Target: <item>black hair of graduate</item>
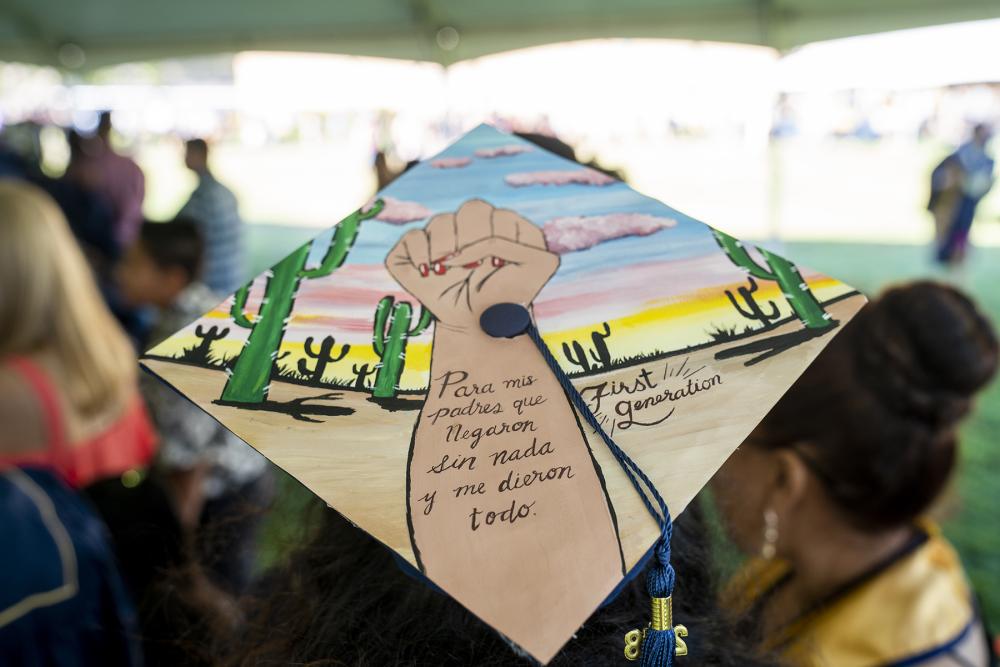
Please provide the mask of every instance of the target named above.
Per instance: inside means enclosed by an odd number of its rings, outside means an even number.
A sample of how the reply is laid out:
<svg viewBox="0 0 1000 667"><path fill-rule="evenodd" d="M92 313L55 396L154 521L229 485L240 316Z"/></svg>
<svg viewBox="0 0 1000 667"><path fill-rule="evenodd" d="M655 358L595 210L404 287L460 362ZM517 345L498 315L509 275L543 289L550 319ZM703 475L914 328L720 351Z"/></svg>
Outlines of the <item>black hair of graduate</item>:
<svg viewBox="0 0 1000 667"><path fill-rule="evenodd" d="M620 181L626 180L620 171L605 167L593 159L586 163L579 161L574 148L554 135L529 132L515 132L514 135L560 157L588 167Z"/></svg>
<svg viewBox="0 0 1000 667"><path fill-rule="evenodd" d="M547 134L528 132L513 132L515 136L551 153L563 158L591 168L620 181L625 181L623 174L617 170L606 168L593 159L586 163L580 162L573 147L555 136ZM376 155L374 166L378 183L378 190L382 190L397 178L419 164L419 160L411 160L398 172L392 172L388 167L386 154L381 151Z"/></svg>
<svg viewBox="0 0 1000 667"><path fill-rule="evenodd" d="M204 242L200 231L194 220L184 217L179 217L167 223L144 221L139 231L139 242L147 255L162 269L181 268L192 281L199 277L201 271L204 251Z"/></svg>
<svg viewBox="0 0 1000 667"><path fill-rule="evenodd" d="M861 310L840 332L769 413L755 435L754 442L770 449L795 447L839 508L861 528L877 530L906 524L927 510L946 485L955 464L960 420L970 411L975 394L991 380L998 366L998 340L991 324L968 297L950 286L922 280L888 290Z"/></svg>
<svg viewBox="0 0 1000 667"><path fill-rule="evenodd" d="M507 641L449 597L400 571L390 550L328 508L322 507L323 515L313 539L293 553L283 566L264 577L257 595L246 601L247 621L239 641L220 646L219 664L246 666L287 664L376 666L433 665L523 666L535 664L531 658L519 654ZM673 556L679 583L674 596L675 619L688 627L689 664L725 667L760 667L778 664L754 656L749 640L740 636L717 605L716 575L713 569L708 532L697 501L674 523ZM608 607L596 611L549 665L623 665L624 633L647 622L649 601L640 573Z"/></svg>

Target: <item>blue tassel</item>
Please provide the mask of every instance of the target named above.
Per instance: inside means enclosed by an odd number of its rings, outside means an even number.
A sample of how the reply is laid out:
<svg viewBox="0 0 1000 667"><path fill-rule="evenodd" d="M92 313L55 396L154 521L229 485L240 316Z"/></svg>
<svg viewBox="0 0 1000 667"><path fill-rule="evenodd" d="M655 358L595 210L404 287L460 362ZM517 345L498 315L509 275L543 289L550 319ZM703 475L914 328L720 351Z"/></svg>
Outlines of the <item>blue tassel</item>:
<svg viewBox="0 0 1000 667"><path fill-rule="evenodd" d="M664 534L657 545L654 560L647 572L647 589L652 601L652 617L650 625L643 634L640 650L640 666L645 667L672 667L677 650L677 636L672 621L672 596L675 580L675 573L670 561L670 538ZM678 626L677 631L681 630L683 626Z"/></svg>
<svg viewBox="0 0 1000 667"><path fill-rule="evenodd" d="M672 526L670 530L663 531L667 534L662 535L654 553L654 559L647 572L647 590L651 598L668 598L672 596L675 582L675 572L671 562L671 551L670 540L672 536Z"/></svg>
<svg viewBox="0 0 1000 667"><path fill-rule="evenodd" d="M673 629L660 631L650 629L646 631L646 636L642 643L640 657L640 666L645 667L672 667L675 650L675 637Z"/></svg>
<svg viewBox="0 0 1000 667"><path fill-rule="evenodd" d="M666 503L652 482L631 458L610 438L551 353L529 316L526 332L533 341L576 409L602 439L622 468L650 513L660 526L661 534L655 548L653 561L647 573L647 589L651 598L652 618L649 626L641 631L633 630L625 635L625 657L631 660L640 660L641 667L672 667L676 656L687 655L687 647L683 640L688 634L684 625L674 626L672 616L672 596L675 580L675 572L670 562L671 554L672 520Z"/></svg>

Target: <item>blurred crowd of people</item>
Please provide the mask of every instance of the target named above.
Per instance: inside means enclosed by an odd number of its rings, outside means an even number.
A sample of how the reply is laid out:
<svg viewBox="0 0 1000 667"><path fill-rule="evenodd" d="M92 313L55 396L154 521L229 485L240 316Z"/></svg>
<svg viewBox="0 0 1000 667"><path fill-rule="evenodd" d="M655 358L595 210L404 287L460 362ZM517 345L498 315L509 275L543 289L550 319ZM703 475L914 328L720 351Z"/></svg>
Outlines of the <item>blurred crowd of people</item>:
<svg viewBox="0 0 1000 667"><path fill-rule="evenodd" d="M159 223L142 220L143 172L109 144L110 117L104 117L95 137L73 136L74 156L64 178L49 180L34 166L4 156L0 193L0 527L0 663L7 665L393 664L486 665L529 664L505 640L455 602L395 567L391 552L316 499L309 510L322 516L314 533L263 574L256 569L259 527L274 498L274 481L267 461L199 409L150 376L139 379L136 355L207 311L242 282L241 225L234 196L210 174L208 144L197 138L186 143L186 165L198 175L198 186L175 220ZM699 500L678 519L672 545L679 580L674 611L688 626L691 665L990 665L989 635L957 555L926 515L951 477L959 451L957 428L998 368L998 340L991 324L970 299L951 287L920 281L881 294L845 327L716 476L713 495L732 540L749 556L744 569L725 587L718 581L708 520ZM622 635L648 608L641 582L635 580L587 622L551 664L621 664ZM537 136L544 147L575 160L571 147ZM384 183L394 176L382 160L378 167Z"/></svg>
<svg viewBox="0 0 1000 667"><path fill-rule="evenodd" d="M184 664L172 648L178 619L199 616L189 610L204 605L215 609L217 619L229 616L227 603L249 587L261 510L270 503L273 481L265 460L203 412L152 377L139 378L137 355L212 308L243 281L243 227L234 195L210 172L208 143L195 137L185 143L185 164L197 175L197 186L174 220L154 223L143 219L144 174L134 161L111 147L111 114L105 113L92 137L69 131L70 161L62 178L48 178L37 164L9 150L0 154L0 226L4 258L0 360L0 411L6 432L0 438L0 463L4 471L3 531L17 536L8 571L20 585L0 587L0 663L13 664L74 664L67 655L84 664L139 664ZM36 601L32 587L61 570L64 605ZM54 646L38 645L38 637L49 637Z"/></svg>

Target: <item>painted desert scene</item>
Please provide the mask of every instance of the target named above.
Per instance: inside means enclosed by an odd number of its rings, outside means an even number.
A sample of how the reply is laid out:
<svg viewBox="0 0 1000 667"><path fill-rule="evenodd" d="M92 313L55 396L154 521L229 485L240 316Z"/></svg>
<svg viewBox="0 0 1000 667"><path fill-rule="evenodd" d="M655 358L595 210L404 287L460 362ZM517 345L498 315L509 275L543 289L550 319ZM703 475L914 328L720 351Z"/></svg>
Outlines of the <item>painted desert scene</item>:
<svg viewBox="0 0 1000 667"><path fill-rule="evenodd" d="M578 614L537 642L511 609L487 609L459 585L445 584L447 592L544 661L549 658L655 541L658 531L636 492L592 428L576 426L591 455L568 465L558 438L546 439L547 421L564 397L526 388L539 378L520 368L536 351L500 364L487 348L469 347L442 361L455 342L452 310L471 300L488 279L520 270L534 257L552 265L529 296L503 299L529 305L546 345L609 435L654 481L676 516L838 330L866 301L851 287L698 222L598 171L562 159L483 125L437 156L414 167L350 217L296 250L199 319L145 355L144 365L369 533L433 578L416 545L427 515L464 504L444 530L479 541L498 533L524 541L547 510L564 517L576 494L603 494L598 511L612 522L610 572L572 604ZM462 210L472 200L493 212L486 232L494 249L469 258ZM396 257L407 263L418 283L461 270L484 279L435 294L434 304L399 276ZM427 419L437 423L446 454L411 471ZM434 491L420 486L426 478L457 480ZM447 251L435 251L443 234L451 239ZM501 218L520 224L501 232ZM583 493L584 478L597 481Z"/></svg>

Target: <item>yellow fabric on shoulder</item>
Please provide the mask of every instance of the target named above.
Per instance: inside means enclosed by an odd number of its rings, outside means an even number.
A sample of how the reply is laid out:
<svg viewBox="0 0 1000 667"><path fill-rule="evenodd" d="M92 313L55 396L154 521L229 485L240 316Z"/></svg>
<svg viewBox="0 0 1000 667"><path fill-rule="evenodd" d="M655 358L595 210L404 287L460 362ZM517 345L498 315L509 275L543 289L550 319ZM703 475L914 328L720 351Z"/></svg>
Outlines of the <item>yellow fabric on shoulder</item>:
<svg viewBox="0 0 1000 667"><path fill-rule="evenodd" d="M956 639L975 618L972 595L957 553L934 526L924 524L929 539L914 551L858 587L835 600L828 606L793 623L776 637L765 638L765 648L774 649L791 665L798 667L869 667L888 664L931 651ZM727 588L724 598L727 608L743 613L750 611L758 598L768 592L789 570L786 563L754 559L748 563Z"/></svg>

